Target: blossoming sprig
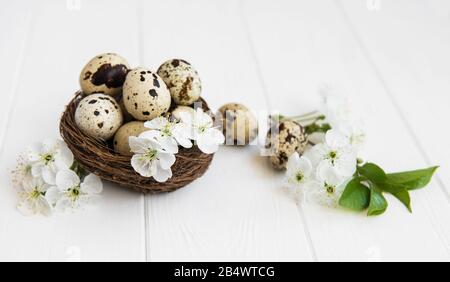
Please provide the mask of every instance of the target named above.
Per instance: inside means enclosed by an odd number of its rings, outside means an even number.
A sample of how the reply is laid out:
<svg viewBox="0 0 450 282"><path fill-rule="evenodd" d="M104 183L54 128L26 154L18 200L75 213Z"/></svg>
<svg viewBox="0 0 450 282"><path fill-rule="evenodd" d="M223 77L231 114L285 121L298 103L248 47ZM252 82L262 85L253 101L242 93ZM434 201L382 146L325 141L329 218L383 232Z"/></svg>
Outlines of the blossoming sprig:
<svg viewBox="0 0 450 282"><path fill-rule="evenodd" d="M301 115L295 116L273 115L270 116L270 124L272 125L281 123L284 121L294 121L300 124L305 128L305 132L309 135L315 133L324 133L331 129L331 125L325 121L326 117L318 111L314 111Z"/></svg>
<svg viewBox="0 0 450 282"><path fill-rule="evenodd" d="M425 187L430 181L437 168L433 167L419 170L394 173L385 173L383 169L373 163L365 163L358 158L358 154L365 139L365 135L362 129L361 123L350 110L349 104L341 97L333 95L329 88L322 92L323 103L321 112L324 113L324 117L311 113L300 118L309 119L315 115L313 125L319 121L317 130L324 124L325 135L323 141L306 150L302 158L296 153L289 157L287 168L287 177L289 186L297 191L302 191L296 195L303 195L306 200L333 207L342 207L357 211L367 210L367 214L371 216L383 214L387 208L388 204L383 194L390 193L402 203L412 212L409 191Z"/></svg>
<svg viewBox="0 0 450 282"><path fill-rule="evenodd" d="M178 145L187 148L191 148L192 144L189 138L190 134L188 125L182 122L171 121L165 117L158 117L144 123L144 126L156 132L152 133L158 133L156 137L160 143L164 145L169 151L175 154L178 153Z"/></svg>
<svg viewBox="0 0 450 282"><path fill-rule="evenodd" d="M209 154L215 153L219 149L219 145L223 144L225 142L225 138L221 130L215 127L214 128L214 123L212 118L200 108L197 108L193 115L187 112L182 112L179 114L182 122L186 125L186 131L189 135L189 139L195 140L196 144L200 150L204 153Z"/></svg>
<svg viewBox="0 0 450 282"><path fill-rule="evenodd" d="M303 196L306 200L330 207L337 207L341 196L345 187L345 183L353 176L356 171L357 160L356 154L346 138L339 131L333 130L329 130L324 137L325 141L314 146L306 151L302 157L295 153L289 157L287 168L287 175L289 186L295 190L297 194Z"/></svg>
<svg viewBox="0 0 450 282"><path fill-rule="evenodd" d="M42 178L28 178L22 182L21 187L22 188L18 193L21 200L17 207L20 212L25 215L42 214L47 216L52 213L52 206L50 205L45 197L46 192L51 187L46 183L44 182Z"/></svg>
<svg viewBox="0 0 450 282"><path fill-rule="evenodd" d="M93 174L87 175L82 181L78 175L73 171L68 169L59 171L56 176L56 185L48 189L45 194L45 198L57 211L75 210L83 207L90 201L102 192L103 186L99 177Z"/></svg>
<svg viewBox="0 0 450 282"><path fill-rule="evenodd" d="M362 211L367 209L367 214L370 216L379 215L385 212L388 206L387 200L382 193L387 193L391 194L401 202L412 213L410 191L423 188L428 184L438 167L437 166L419 170L385 174L384 170L374 163L367 163L357 166L357 170L351 181L347 184L339 201L340 205L346 208L357 211Z"/></svg>
<svg viewBox="0 0 450 282"><path fill-rule="evenodd" d="M57 172L62 169L68 169L73 164L74 158L72 153L63 141L56 139L50 139L40 143L36 143L30 147L28 155L28 161L31 166L31 173L33 177L42 177L47 184L54 185Z"/></svg>
<svg viewBox="0 0 450 282"><path fill-rule="evenodd" d="M17 166L12 172L12 180L14 185L18 190L20 201L17 207L22 214L27 215L41 214L47 216L52 214L56 210L60 211L70 208L78 208L84 205L92 195L100 193L102 189L102 184L100 179L94 175L88 175L81 165L77 161L73 159L73 155L64 142L60 140L54 139L35 144L24 154L20 155Z"/></svg>

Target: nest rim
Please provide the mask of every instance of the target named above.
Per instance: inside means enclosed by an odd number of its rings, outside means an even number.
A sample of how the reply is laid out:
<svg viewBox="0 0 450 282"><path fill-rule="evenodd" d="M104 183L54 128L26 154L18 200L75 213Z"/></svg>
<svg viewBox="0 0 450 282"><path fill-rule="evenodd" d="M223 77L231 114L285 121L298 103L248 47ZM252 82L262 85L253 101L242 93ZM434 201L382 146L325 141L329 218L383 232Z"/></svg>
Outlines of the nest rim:
<svg viewBox="0 0 450 282"><path fill-rule="evenodd" d="M87 96L81 91L77 91L66 107L60 119L60 132L61 136L73 154L75 159L85 170L98 176L103 180L143 193L154 193L171 192L184 187L203 175L209 167L215 154L206 154L200 151L196 145L188 149L179 146L179 152L175 155L176 160L172 168L172 177L165 182L160 183L156 181L151 177L144 177L138 174L132 167L130 161L132 156L127 156L121 155L112 149L111 139L107 141L92 137L82 132L75 123L75 112L79 102ZM205 112L211 111L206 101L201 98L196 102L201 102L202 107Z"/></svg>

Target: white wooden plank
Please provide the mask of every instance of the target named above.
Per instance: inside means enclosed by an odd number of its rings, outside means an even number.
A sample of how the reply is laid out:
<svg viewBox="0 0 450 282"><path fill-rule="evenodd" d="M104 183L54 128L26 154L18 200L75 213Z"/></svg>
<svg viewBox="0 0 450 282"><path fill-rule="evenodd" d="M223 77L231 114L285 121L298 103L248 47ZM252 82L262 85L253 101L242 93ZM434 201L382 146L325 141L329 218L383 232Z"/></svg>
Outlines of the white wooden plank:
<svg viewBox="0 0 450 282"><path fill-rule="evenodd" d="M210 168L204 176L181 190L168 194L148 196L149 236L149 260L156 261L180 260L184 261L213 260L225 261L230 260L312 260L304 228L295 205L278 190L276 174L261 159L257 148L244 148L222 147L216 155ZM146 1L143 11L144 64L156 70L160 64L167 59L178 57L190 61L198 70L203 82L203 96L215 110L223 104L234 101L243 103L255 110L263 110L267 107L263 90L256 74L255 66L239 13L238 1L171 1Z"/></svg>
<svg viewBox="0 0 450 282"><path fill-rule="evenodd" d="M17 80L16 95L8 122L5 141L0 157L0 209L0 260L17 260L50 261L79 260L85 261L100 260L114 261L121 260L145 260L145 245L143 207L143 196L107 183L101 199L95 208L73 214L55 216L51 218L37 217L24 217L16 210L17 196L11 185L7 169L13 168L17 155L31 143L50 137L59 136L58 121L64 106L78 88L78 75L84 64L97 53L112 51L120 53L134 65L138 60L138 42L136 13L137 9L137 1L108 1L81 1L80 10L77 6L66 6L66 1L41 1L33 6L32 27L24 54L24 63ZM24 11L14 8L8 12L18 16Z"/></svg>
<svg viewBox="0 0 450 282"><path fill-rule="evenodd" d="M245 1L244 10L249 23L251 37L254 43L263 76L269 94L270 107L288 114L306 112L316 105L316 89L321 83L329 81L337 83L345 89L354 106L365 114L368 142L365 153L365 158L378 163L389 171L410 169L427 166L427 162L422 157L386 91L348 27L333 1ZM426 189L412 193L414 214L410 214L397 202L389 196L390 205L386 214L380 217L368 218L362 215L319 207L307 204L303 208L318 260L449 260L449 246L450 230L447 224L450 218L449 206L444 194L434 180Z"/></svg>
<svg viewBox="0 0 450 282"><path fill-rule="evenodd" d="M1 95L2 99L2 103L0 103L0 149L2 146L10 108L18 82L19 76L19 71L23 63L22 55L26 45L26 36L30 26L31 12L30 6L32 6L30 1L16 1L3 3L0 12L0 42L3 42L0 46L0 60L4 67L0 69L0 81L3 90Z"/></svg>
<svg viewBox="0 0 450 282"><path fill-rule="evenodd" d="M450 141L450 135L445 130L448 118L447 113L450 106L450 67L450 55L448 51L450 47L449 15L450 11L450 1L392 1L381 3L378 10L369 10L364 6L348 1L343 1L344 13L360 39L368 54L374 62L374 66L383 74L381 79L389 86L387 90L409 127L413 138L422 151L423 156L429 164L437 164L442 165L437 174L441 181L440 185L450 202L450 151L444 149Z"/></svg>

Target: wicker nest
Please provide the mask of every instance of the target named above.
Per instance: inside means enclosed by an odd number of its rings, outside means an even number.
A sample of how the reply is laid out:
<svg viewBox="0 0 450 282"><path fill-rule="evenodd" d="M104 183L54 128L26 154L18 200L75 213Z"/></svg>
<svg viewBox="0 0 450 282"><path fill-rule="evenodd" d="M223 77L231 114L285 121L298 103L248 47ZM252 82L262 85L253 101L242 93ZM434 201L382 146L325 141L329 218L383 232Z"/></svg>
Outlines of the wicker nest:
<svg viewBox="0 0 450 282"><path fill-rule="evenodd" d="M173 176L167 181L163 183L159 183L152 178L143 177L134 171L130 163L130 157L121 155L114 151L110 142L106 142L89 136L83 133L77 126L75 122L74 116L76 108L79 102L85 95L81 92L77 92L74 97L67 106L61 118L60 125L60 132L62 137L74 155L75 159L88 171L95 174L103 179L140 192L151 193L170 192L185 186L204 174L208 168L213 158L213 154L204 154L195 146L189 149L181 148L178 154L176 154L176 161L172 167ZM201 100L203 109L206 111L210 110L205 100Z"/></svg>

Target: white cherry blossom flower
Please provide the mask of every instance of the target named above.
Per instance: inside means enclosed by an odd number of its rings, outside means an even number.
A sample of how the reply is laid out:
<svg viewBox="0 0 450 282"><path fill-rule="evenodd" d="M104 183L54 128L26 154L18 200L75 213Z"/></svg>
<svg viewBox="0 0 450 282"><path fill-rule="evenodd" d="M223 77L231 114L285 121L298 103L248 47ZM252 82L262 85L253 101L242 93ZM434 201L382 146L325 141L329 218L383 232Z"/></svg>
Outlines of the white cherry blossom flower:
<svg viewBox="0 0 450 282"><path fill-rule="evenodd" d="M29 215L42 214L47 216L51 214L52 210L51 206L45 197L46 191L51 187L40 178L28 178L23 181L21 186L23 190L19 192L21 200L17 207L20 212L25 215Z"/></svg>
<svg viewBox="0 0 450 282"><path fill-rule="evenodd" d="M30 181L31 181L33 177L31 171L31 164L28 160L24 155L20 155L18 159L16 168L12 170L12 182L15 188L22 188L25 182Z"/></svg>
<svg viewBox="0 0 450 282"><path fill-rule="evenodd" d="M66 169L67 170L60 170L57 174L55 179L56 185L48 189L45 196L49 203L55 206L55 210L62 211L81 208L103 191L103 186L99 177L93 174L87 175L81 183L79 176L74 171Z"/></svg>
<svg viewBox="0 0 450 282"><path fill-rule="evenodd" d="M339 176L350 177L356 172L357 159L356 152L350 145L347 138L340 132L334 129L330 129L325 136L325 142L317 144L305 153L305 156L310 159L314 166L317 167L323 165L327 165L333 168Z"/></svg>
<svg viewBox="0 0 450 282"><path fill-rule="evenodd" d="M149 133L145 132L141 134L141 137L147 138L151 138L155 137L155 133L157 133L156 136L157 140L169 151L174 154L178 153L178 144L186 148L192 148L192 143L189 138L190 134L189 130L189 126L181 122L171 121L164 117L158 117L144 123L144 126L152 130L151 131L150 136L146 137Z"/></svg>
<svg viewBox="0 0 450 282"><path fill-rule="evenodd" d="M131 160L131 164L135 171L145 177L152 177L159 182L164 182L172 176L171 166L175 163L175 158L174 154L167 150L154 138L135 137L131 135L129 142L131 150L134 154Z"/></svg>
<svg viewBox="0 0 450 282"><path fill-rule="evenodd" d="M223 133L214 126L213 119L206 113L200 108L197 108L194 114L190 114L186 112L181 112L179 115L183 123L185 123L188 127L188 131L190 134L190 139L195 140L198 147L201 151L207 154L211 154L216 152L221 144L223 144L225 140Z"/></svg>
<svg viewBox="0 0 450 282"><path fill-rule="evenodd" d="M333 128L337 128L343 123L347 123L352 120L353 113L352 113L350 104L348 99L341 93L342 91L337 89L339 88L325 83L319 90L319 94L321 98L321 107L320 111L325 115L327 121L331 126Z"/></svg>
<svg viewBox="0 0 450 282"><path fill-rule="evenodd" d="M33 177L42 177L44 181L51 185L54 185L57 172L62 169L68 169L72 164L74 159L72 153L64 142L60 140L55 139L53 140L48 140L41 143L34 144L29 150L28 157L31 167L31 173Z"/></svg>
<svg viewBox="0 0 450 282"><path fill-rule="evenodd" d="M354 121L356 122L346 124L342 124L337 128L344 136L347 140L350 146L351 146L358 152L360 151L364 144L365 143L366 135L361 124L361 122L358 122Z"/></svg>
<svg viewBox="0 0 450 282"><path fill-rule="evenodd" d="M349 101L336 86L325 85L318 90L322 98L321 111L325 116L327 121L333 129L340 131L348 140L349 144L354 147L356 151L360 150L365 141L365 133L363 130L363 120L353 111Z"/></svg>
<svg viewBox="0 0 450 282"><path fill-rule="evenodd" d="M334 208L338 207L338 203L341 196L345 188L344 181L345 183L345 178L337 174L335 170L331 167L323 163L317 168L316 180L309 182L306 191L306 197L307 201Z"/></svg>
<svg viewBox="0 0 450 282"><path fill-rule="evenodd" d="M288 185L292 188L296 189L302 187L311 180L311 177L313 172L313 168L310 160L303 156L301 158L297 152L290 156L287 165L287 171L286 173Z"/></svg>

